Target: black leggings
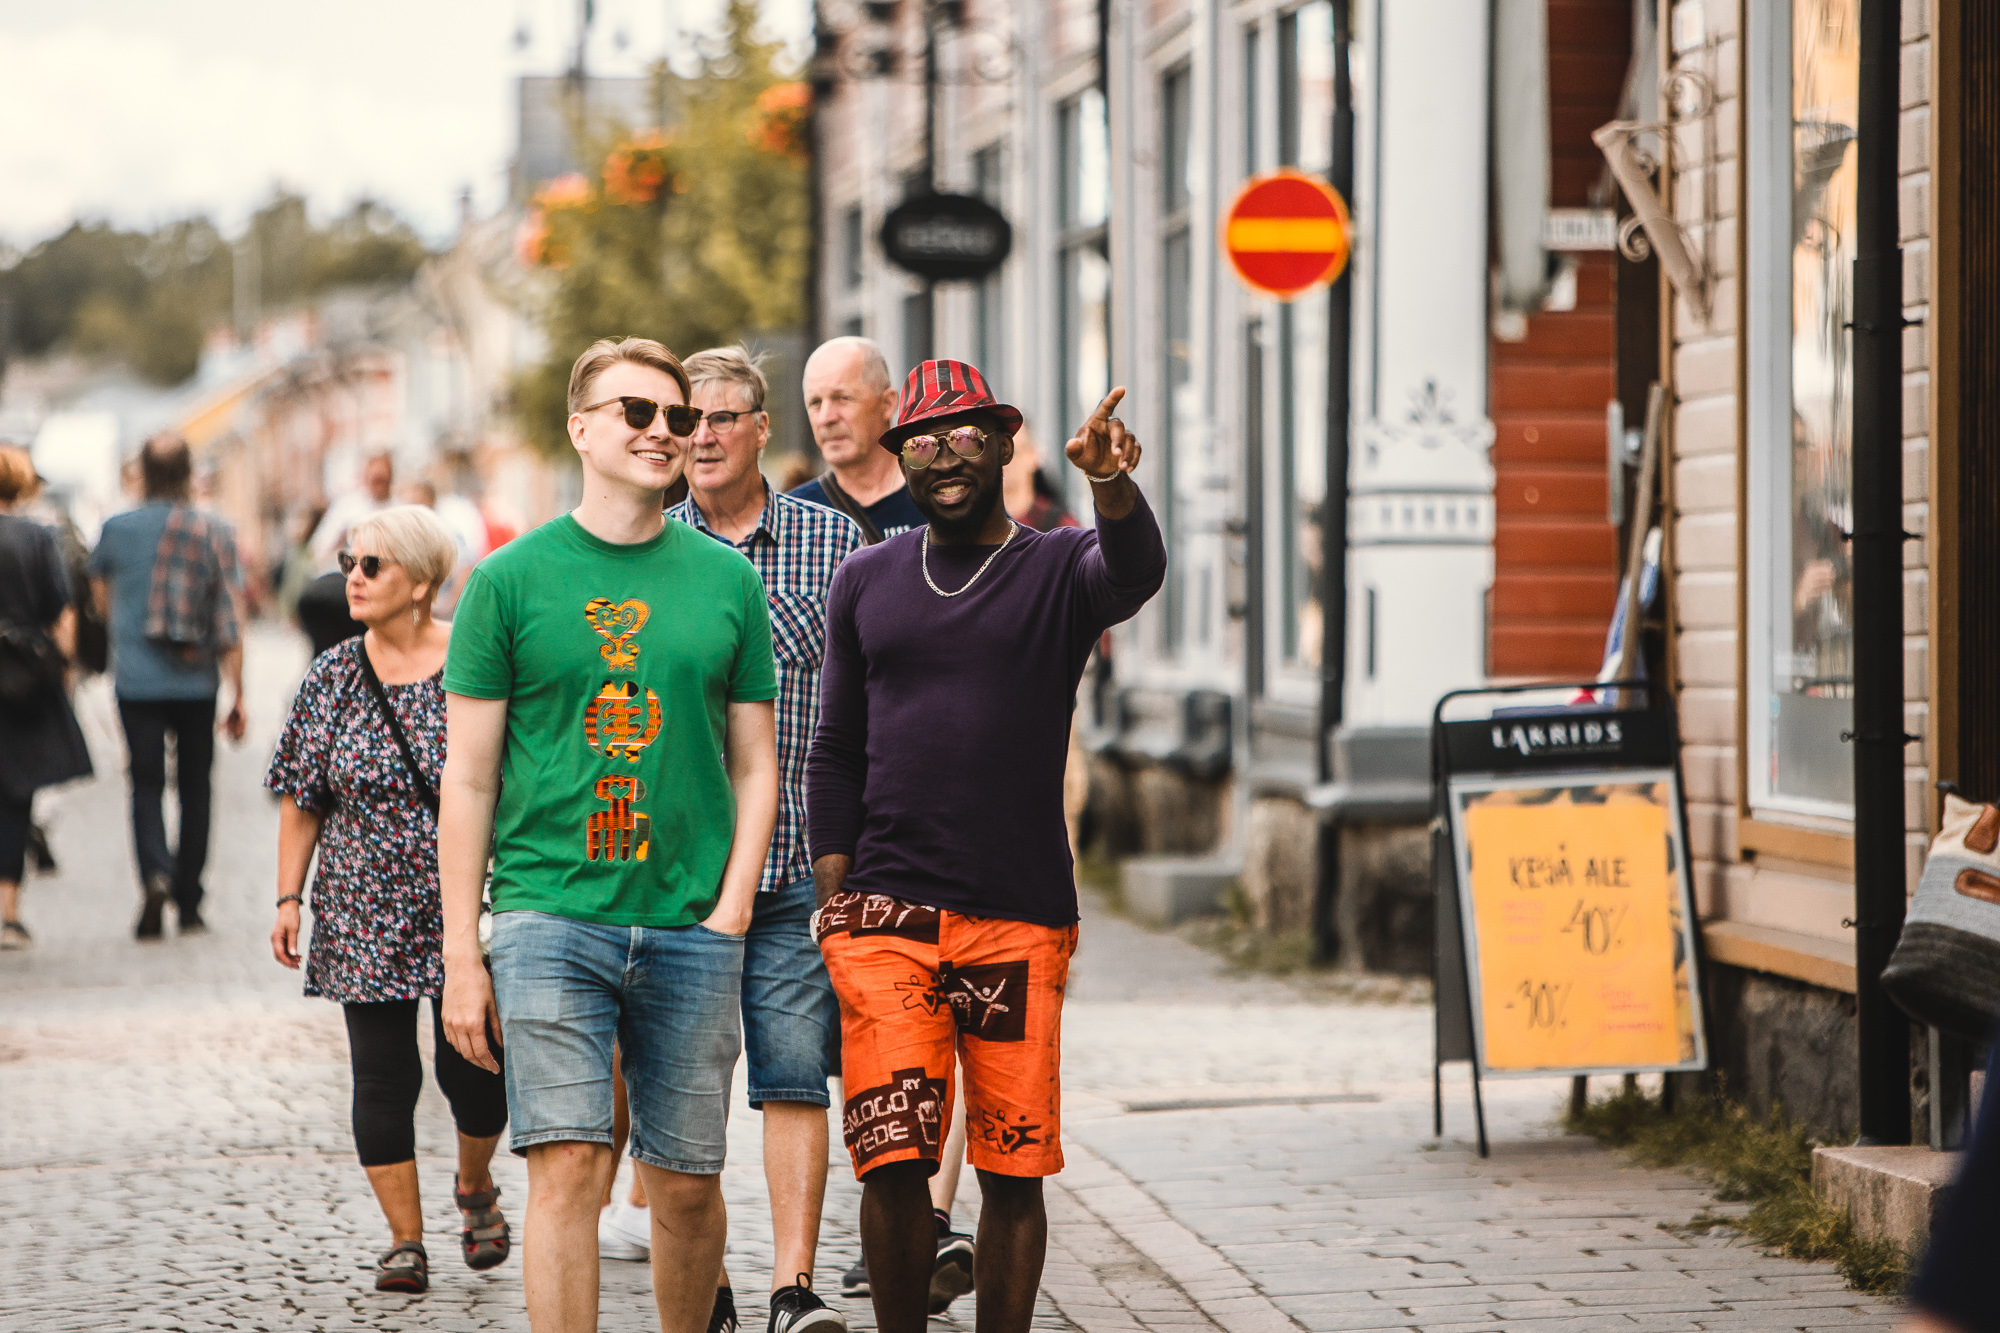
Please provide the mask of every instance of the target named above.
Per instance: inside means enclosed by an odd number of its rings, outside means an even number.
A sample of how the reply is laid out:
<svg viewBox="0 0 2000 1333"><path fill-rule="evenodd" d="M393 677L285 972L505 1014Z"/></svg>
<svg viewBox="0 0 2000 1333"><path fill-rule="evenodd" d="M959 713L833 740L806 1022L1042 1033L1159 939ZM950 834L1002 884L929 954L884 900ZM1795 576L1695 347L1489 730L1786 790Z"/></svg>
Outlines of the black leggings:
<svg viewBox="0 0 2000 1333"><path fill-rule="evenodd" d="M343 1005L349 1040L354 1089L352 1109L353 1132L360 1161L364 1167L391 1165L415 1159L414 1114L424 1080L416 1033L418 999ZM431 1000L435 1046L434 1072L439 1087L449 1102L458 1131L469 1138L498 1136L508 1120L503 1076L483 1070L459 1055L446 1038L441 1025L441 1001ZM496 1044L491 1047L497 1061L501 1052Z"/></svg>
<svg viewBox="0 0 2000 1333"><path fill-rule="evenodd" d="M19 883L23 878L31 827L31 801L18 801L10 797L0 796L0 881Z"/></svg>

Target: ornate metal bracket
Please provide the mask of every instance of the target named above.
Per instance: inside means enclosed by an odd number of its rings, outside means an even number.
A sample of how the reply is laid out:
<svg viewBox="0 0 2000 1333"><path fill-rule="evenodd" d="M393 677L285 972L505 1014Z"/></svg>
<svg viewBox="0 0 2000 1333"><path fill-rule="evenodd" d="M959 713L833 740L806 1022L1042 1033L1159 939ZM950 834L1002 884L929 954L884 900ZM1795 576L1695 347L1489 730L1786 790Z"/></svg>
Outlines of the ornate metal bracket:
<svg viewBox="0 0 2000 1333"><path fill-rule="evenodd" d="M1710 79L1693 69L1674 70L1661 89L1669 118L1654 122L1613 121L1592 134L1634 212L1619 227L1619 251L1635 263L1655 253L1673 285L1681 292L1705 324L1711 315L1712 271L1704 256L1697 254L1686 229L1672 218L1652 182L1656 172L1673 167L1676 128L1711 120L1714 98ZM1704 220L1709 222L1711 189L1704 185ZM1657 153L1645 146L1642 139L1655 137L1660 146Z"/></svg>

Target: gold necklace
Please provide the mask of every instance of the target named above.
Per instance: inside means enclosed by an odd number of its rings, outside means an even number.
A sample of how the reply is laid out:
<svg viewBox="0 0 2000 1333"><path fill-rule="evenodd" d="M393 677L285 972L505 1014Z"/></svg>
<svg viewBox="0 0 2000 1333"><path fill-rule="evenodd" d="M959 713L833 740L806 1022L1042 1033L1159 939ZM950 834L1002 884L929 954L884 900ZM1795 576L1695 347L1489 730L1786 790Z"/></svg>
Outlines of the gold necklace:
<svg viewBox="0 0 2000 1333"><path fill-rule="evenodd" d="M933 580L928 570L929 526L924 531L920 561L924 578L931 590L941 597L949 598L961 595L972 587L991 565L1018 530L1018 525L1010 519L1008 534L964 586L953 592L946 592Z"/></svg>

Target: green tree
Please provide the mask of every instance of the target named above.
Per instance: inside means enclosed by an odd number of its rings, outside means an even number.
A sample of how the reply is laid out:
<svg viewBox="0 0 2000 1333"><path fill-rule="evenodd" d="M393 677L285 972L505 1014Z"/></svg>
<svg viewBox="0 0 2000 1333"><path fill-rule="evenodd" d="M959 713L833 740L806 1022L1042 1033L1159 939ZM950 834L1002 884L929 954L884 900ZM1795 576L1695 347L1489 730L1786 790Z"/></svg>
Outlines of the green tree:
<svg viewBox="0 0 2000 1333"><path fill-rule="evenodd" d="M550 350L546 361L525 371L515 385L515 410L522 432L553 456L567 456L566 397L569 367L585 345L604 336L654 337L682 355L768 330L794 326L801 320L810 240L806 171L795 133L803 90L776 67L782 46L755 39L756 5L732 0L716 48L691 78L656 69L674 125L662 136L634 127L594 140L596 168L580 180L557 181L537 197L528 240L531 257L548 269L549 281L538 314Z"/></svg>
<svg viewBox="0 0 2000 1333"><path fill-rule="evenodd" d="M313 226L301 196L281 191L252 217L243 240L233 247L206 216L172 221L150 232L120 230L104 222L78 222L28 251L0 274L0 300L7 307L7 345L0 345L0 359L15 351L37 356L59 351L125 364L144 378L163 385L181 383L196 371L206 333L234 317L239 246L255 249L257 289L250 304L263 312L288 309L335 287L407 283L425 257L424 246L409 226L383 205L364 199L323 228Z"/></svg>

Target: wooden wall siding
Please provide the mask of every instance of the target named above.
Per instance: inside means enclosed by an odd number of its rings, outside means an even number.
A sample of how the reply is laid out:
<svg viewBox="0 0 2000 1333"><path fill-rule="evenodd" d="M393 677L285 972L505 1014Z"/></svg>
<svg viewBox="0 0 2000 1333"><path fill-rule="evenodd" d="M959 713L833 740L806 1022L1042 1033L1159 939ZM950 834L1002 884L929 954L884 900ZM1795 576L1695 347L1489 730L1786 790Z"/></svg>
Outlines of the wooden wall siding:
<svg viewBox="0 0 2000 1333"><path fill-rule="evenodd" d="M1615 257L1595 254L1580 256L1575 309L1532 315L1524 341L1493 343L1490 409L1495 425L1495 578L1491 607L1491 671L1495 676L1588 675L1597 670L1616 593L1618 556L1616 534L1607 521L1605 411L1616 390ZM1622 0L1548 0L1552 206L1581 207L1603 202L1604 161L1588 134L1616 116L1630 49L1629 6Z"/></svg>

